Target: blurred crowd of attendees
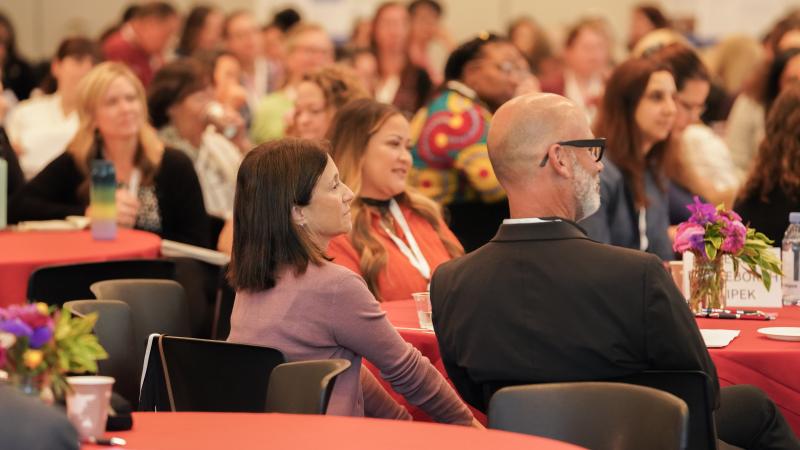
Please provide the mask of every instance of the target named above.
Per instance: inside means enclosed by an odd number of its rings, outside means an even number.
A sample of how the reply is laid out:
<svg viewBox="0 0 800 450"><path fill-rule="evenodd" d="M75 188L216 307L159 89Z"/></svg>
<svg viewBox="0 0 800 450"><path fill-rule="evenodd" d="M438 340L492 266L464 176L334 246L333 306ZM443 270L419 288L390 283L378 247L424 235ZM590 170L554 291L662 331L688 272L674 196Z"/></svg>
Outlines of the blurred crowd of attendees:
<svg viewBox="0 0 800 450"><path fill-rule="evenodd" d="M779 241L789 215L800 203L800 93L791 88L800 74L800 11L789 12L766 31L760 41L744 35L720 36L714 43L700 41L654 5L638 5L631 11L625 56L617 55L617 39L605 17L581 17L556 39L532 17L516 17L502 33L480 30L463 42L456 42L443 24L444 8L434 0L382 3L370 18L356 18L348 41L335 43L322 24L308 22L292 7L278 12L264 25L249 10L226 12L215 6L198 5L183 13L167 2L138 3L127 8L120 20L98 36L65 36L50 61L33 63L20 54L12 22L0 11L0 117L23 174L11 187L10 221L59 217L68 212L85 214L88 200L81 196L88 165L65 169L64 154L83 159L102 156L88 148L98 144L89 131L98 130L108 149L105 158L113 160L121 121L104 125L100 111L108 103L114 77L136 76L118 94L123 98L141 96L142 125L137 126L134 159L115 163L121 185L132 170L141 170L152 192L131 199L118 194L119 223L229 252L236 174L243 155L256 145L287 136L327 140L338 131L331 128L338 111L355 100L370 99L394 106L411 122L405 135L412 158L407 187L441 205L445 220L467 252L490 240L507 211L504 193L494 177L486 149L486 133L493 112L510 98L527 92L544 91L563 95L581 107L597 136L608 138L602 182L603 204L599 213L584 224L592 237L612 244L638 248L671 260L671 229L688 215L684 207L694 196L733 207L771 238ZM195 170L196 184L178 168L170 176L154 168L168 167L175 150L188 157ZM93 78L103 92L92 92L85 79L93 71L105 72ZM180 214L165 210L170 203L185 208ZM196 187L199 193L175 193ZM181 156L172 166L185 166ZM203 204L186 206L200 198Z"/></svg>

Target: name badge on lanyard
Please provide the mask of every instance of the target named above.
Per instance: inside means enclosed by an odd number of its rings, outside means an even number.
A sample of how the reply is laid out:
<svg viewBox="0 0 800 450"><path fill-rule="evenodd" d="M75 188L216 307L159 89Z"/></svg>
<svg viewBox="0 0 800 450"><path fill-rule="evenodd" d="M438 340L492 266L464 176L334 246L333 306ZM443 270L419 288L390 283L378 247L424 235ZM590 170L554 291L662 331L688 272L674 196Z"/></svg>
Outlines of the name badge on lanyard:
<svg viewBox="0 0 800 450"><path fill-rule="evenodd" d="M403 255L407 258L412 266L417 269L426 281L430 280L431 274L430 266L421 251L415 239L399 206L393 198L389 204L389 210L393 218L399 226L408 242L408 244L401 239L381 221L384 230Z"/></svg>

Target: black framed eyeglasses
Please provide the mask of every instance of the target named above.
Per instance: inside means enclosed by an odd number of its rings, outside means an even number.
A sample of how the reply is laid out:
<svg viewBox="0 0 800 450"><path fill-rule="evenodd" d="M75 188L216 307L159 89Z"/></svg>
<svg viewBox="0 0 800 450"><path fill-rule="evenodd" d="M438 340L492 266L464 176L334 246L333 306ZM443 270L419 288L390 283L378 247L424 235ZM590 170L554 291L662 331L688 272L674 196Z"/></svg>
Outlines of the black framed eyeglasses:
<svg viewBox="0 0 800 450"><path fill-rule="evenodd" d="M596 162L599 162L603 156L606 144L606 138L594 138L592 139L586 139L562 141L555 143L558 145L569 147L584 148L589 151ZM549 158L549 154L546 152L538 167L544 167Z"/></svg>

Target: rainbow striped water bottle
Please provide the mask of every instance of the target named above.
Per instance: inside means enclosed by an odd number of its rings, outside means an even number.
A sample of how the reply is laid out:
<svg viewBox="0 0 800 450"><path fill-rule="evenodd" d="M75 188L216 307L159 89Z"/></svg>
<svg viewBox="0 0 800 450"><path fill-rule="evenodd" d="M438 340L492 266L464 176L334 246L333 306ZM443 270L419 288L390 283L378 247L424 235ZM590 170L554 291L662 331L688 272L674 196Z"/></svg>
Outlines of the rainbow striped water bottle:
<svg viewBox="0 0 800 450"><path fill-rule="evenodd" d="M90 194L91 210L91 231L93 239L98 240L112 240L116 238L116 205L115 201L116 191L116 179L114 167L110 162L102 159L96 159L92 161L91 174L91 190Z"/></svg>

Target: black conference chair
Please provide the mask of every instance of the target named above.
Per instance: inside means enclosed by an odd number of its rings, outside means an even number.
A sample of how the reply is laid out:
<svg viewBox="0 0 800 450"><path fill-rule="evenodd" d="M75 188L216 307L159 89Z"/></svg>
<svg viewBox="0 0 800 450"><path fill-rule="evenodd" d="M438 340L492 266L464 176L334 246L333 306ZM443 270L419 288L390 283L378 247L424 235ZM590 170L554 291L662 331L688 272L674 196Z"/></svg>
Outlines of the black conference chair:
<svg viewBox="0 0 800 450"><path fill-rule="evenodd" d="M620 383L596 382L575 382L571 383L552 383L507 387L496 392L490 401L489 412L489 428L547 437L568 442L595 450L676 450L685 448L688 416L688 408L682 400L668 393L655 389Z"/></svg>
<svg viewBox="0 0 800 450"><path fill-rule="evenodd" d="M98 319L93 330L100 343L109 355L108 359L98 361L98 374L115 377L114 390L128 401L135 410L138 401L141 360L137 360L134 341L132 312L130 308L126 303L116 300L74 300L64 304L65 309L84 315L94 312L98 312Z"/></svg>
<svg viewBox="0 0 800 450"><path fill-rule="evenodd" d="M161 335L155 333L148 337L145 356L142 362L143 366L140 372L142 373L138 402L138 411L171 411L171 406L164 376L164 372L162 364L162 360L158 342Z"/></svg>
<svg viewBox="0 0 800 450"><path fill-rule="evenodd" d="M133 329L136 359L140 362L144 360L146 343L149 336L154 333L181 336L190 336L190 330L188 308L183 287L177 282L170 280L148 279L123 279L119 280L107 280L91 284L91 290L98 299L109 300L119 300L125 302L131 309L134 325Z"/></svg>
<svg viewBox="0 0 800 450"><path fill-rule="evenodd" d="M221 341L165 336L160 336L158 343L171 411L255 412L265 412L268 386L271 374L274 368L286 360L280 351L267 347L233 343Z"/></svg>
<svg viewBox="0 0 800 450"><path fill-rule="evenodd" d="M267 412L276 412L298 414L325 414L335 382L337 376L342 373L350 367L350 362L344 359L327 359L323 360L312 360L293 362L281 364L274 369L270 377L267 396L266 408Z"/></svg>
<svg viewBox="0 0 800 450"><path fill-rule="evenodd" d="M717 436L713 413L713 403L711 382L707 375L700 371L647 371L615 380L626 383L650 387L670 393L680 398L687 404L689 411L688 438L687 450L716 450L719 444Z"/></svg>
<svg viewBox="0 0 800 450"><path fill-rule="evenodd" d="M41 301L51 305L62 305L65 301L93 298L90 287L94 282L113 279L175 279L175 264L170 261L158 259L134 259L46 266L39 268L32 273L28 281L27 297L29 302Z"/></svg>

